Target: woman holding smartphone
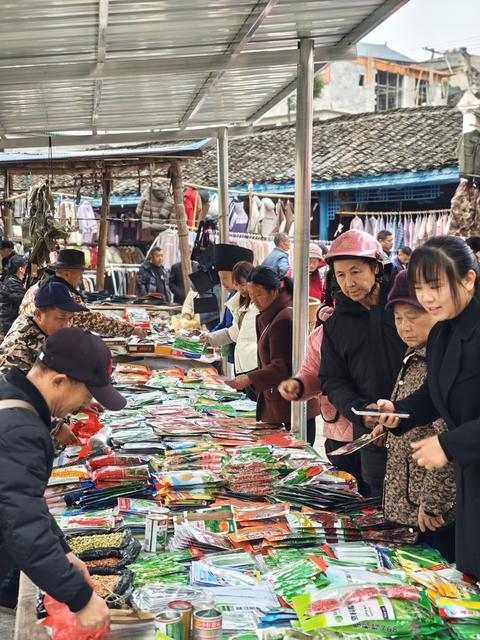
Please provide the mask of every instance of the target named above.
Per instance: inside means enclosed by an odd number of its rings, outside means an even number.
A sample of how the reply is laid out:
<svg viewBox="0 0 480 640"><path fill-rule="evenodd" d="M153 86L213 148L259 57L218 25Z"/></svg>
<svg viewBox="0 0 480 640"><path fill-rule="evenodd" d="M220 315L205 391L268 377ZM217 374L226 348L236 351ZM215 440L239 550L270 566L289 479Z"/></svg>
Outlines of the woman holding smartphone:
<svg viewBox="0 0 480 640"><path fill-rule="evenodd" d="M443 468L452 460L455 466L457 510L456 517L456 559L458 568L476 580L480 579L480 326L479 265L473 252L461 238L442 236L431 239L414 251L409 267L409 279L422 306L437 322L431 331L427 345L427 380L418 391L401 401L393 403L382 399L377 404L384 413L380 419L380 424L392 429L392 434L400 435L420 424L428 424L441 417L449 427L446 432L412 443L413 457L419 465L429 470ZM395 411L411 414L409 419L401 420L388 414Z"/></svg>

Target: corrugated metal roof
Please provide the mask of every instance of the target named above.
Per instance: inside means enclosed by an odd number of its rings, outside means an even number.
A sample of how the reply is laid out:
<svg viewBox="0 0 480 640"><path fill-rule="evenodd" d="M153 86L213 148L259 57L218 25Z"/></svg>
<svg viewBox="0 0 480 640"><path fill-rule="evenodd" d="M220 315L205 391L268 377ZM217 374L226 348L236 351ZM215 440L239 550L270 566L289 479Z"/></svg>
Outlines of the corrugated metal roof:
<svg viewBox="0 0 480 640"><path fill-rule="evenodd" d="M251 123L270 105L295 86L298 38L314 38L318 62L347 55L349 48L407 0L234 0L35 0L3 0L0 4L0 23L2 27L2 46L0 52L0 133L3 137L2 147L14 147L10 136L29 135L37 141L48 132L78 134L82 143L88 143L92 133L120 133L126 141L130 132L145 133L145 139L156 139L157 133L172 128L189 129L200 126L220 126Z"/></svg>
<svg viewBox="0 0 480 640"><path fill-rule="evenodd" d="M49 154L15 153L0 153L0 166L11 165L18 163L31 163L32 165L36 162L44 163L52 160L56 161L69 160L98 159L110 159L134 157L136 158L158 156L169 157L187 155L192 152L200 151L211 143L210 138L191 143L175 144L161 147L153 146L131 148L97 149L85 151L73 152L54 152L51 158Z"/></svg>

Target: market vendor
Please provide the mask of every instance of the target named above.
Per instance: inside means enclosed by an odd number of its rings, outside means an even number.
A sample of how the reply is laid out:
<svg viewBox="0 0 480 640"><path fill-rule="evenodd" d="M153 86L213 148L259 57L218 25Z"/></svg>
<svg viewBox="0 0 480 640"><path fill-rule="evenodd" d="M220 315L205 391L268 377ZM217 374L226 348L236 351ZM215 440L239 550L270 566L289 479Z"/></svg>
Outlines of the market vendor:
<svg viewBox="0 0 480 640"><path fill-rule="evenodd" d="M84 627L101 628L109 621L109 611L104 600L94 593L87 568L71 551L48 508L44 495L53 465L53 449L50 432L52 414L62 417L75 412L94 398L113 411L122 409L127 401L111 386L110 377L112 364L111 353L100 338L78 328L60 329L47 338L33 367L27 376L17 369L11 370L0 382L0 425L0 581L15 566L25 573L32 582L59 602L66 603Z"/></svg>
<svg viewBox="0 0 480 640"><path fill-rule="evenodd" d="M169 287L169 271L164 265L164 255L163 250L158 247L152 248L148 257L139 269L136 280L137 286L137 294L139 297L151 295L155 297L159 297L167 303L173 302L173 296Z"/></svg>
<svg viewBox="0 0 480 640"><path fill-rule="evenodd" d="M77 304L83 304L83 299L79 289L83 279L83 273L86 269L85 260L85 255L82 251L73 249L64 249L59 252L57 262L50 266L56 274L34 285L27 291L20 307L20 315L32 316L35 308L35 295L38 289L48 282L56 282L67 286ZM136 335L143 338L146 334L144 329L136 328L123 320L111 317L99 312L87 310L87 313L75 314L72 320L72 326L77 326L104 336L113 337L128 337L132 335Z"/></svg>

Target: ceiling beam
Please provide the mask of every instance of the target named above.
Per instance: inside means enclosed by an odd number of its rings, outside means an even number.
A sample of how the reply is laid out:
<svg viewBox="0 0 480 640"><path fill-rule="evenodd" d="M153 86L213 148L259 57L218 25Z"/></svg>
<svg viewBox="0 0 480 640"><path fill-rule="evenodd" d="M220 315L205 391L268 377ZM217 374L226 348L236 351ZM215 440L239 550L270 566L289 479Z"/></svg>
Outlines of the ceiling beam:
<svg viewBox="0 0 480 640"><path fill-rule="evenodd" d="M225 70L228 64L228 70L265 69L271 67L278 67L296 65L298 56L296 49L244 52L233 57L229 54L190 56L170 58L115 60L109 60L100 65L95 62L83 62L64 64L11 67L0 66L0 86L5 85L9 87L25 85L33 85L55 83L66 81L85 81L136 77L159 77L166 74L179 75L194 73L220 72ZM353 50L346 47L319 47L316 51L316 61L323 61L343 59L351 56Z"/></svg>
<svg viewBox="0 0 480 640"><path fill-rule="evenodd" d="M366 35L380 24L387 18L410 0L386 0L372 12L353 29L336 43L334 48L341 52L353 47ZM275 94L261 107L255 110L247 119L248 124L254 124L269 111L296 90L296 77L295 80L285 85L280 91ZM319 60L318 49L316 49L315 58L314 73L317 73L325 64L317 64ZM333 58L323 58L323 63L333 61ZM349 59L348 55L342 59Z"/></svg>
<svg viewBox="0 0 480 640"><path fill-rule="evenodd" d="M98 17L97 61L97 68L100 72L106 60L106 40L108 24L109 6L109 0L99 0ZM92 132L95 136L97 132L97 121L101 102L103 85L103 80L98 78L95 82L95 86L92 110Z"/></svg>
<svg viewBox="0 0 480 640"><path fill-rule="evenodd" d="M93 146L107 144L130 144L146 142L172 142L186 140L199 140L217 136L218 127L206 127L208 128L188 129L181 131L149 131L133 133L100 134L94 135L66 135L52 136L53 148L73 146ZM48 141L48 136L33 136L21 138L9 138L1 142L1 147L5 149L13 149L46 148ZM254 128L250 126L229 128L229 137L239 137L254 134Z"/></svg>
<svg viewBox="0 0 480 640"><path fill-rule="evenodd" d="M279 0L259 0L236 34L232 41L224 51L224 55L227 57L224 68L215 72L211 72L196 94L184 113L180 121L180 127L185 128L191 118L193 118L200 108L203 102L208 95L221 80L229 66L238 55L241 54L242 49L260 26L264 20L271 12Z"/></svg>

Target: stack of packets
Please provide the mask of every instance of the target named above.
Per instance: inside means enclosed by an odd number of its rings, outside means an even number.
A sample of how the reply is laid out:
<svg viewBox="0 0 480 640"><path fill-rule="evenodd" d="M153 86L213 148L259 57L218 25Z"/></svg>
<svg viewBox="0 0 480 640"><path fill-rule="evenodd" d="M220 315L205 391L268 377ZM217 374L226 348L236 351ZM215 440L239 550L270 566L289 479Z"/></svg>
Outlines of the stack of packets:
<svg viewBox="0 0 480 640"><path fill-rule="evenodd" d="M86 550L91 570L131 567L134 591L122 606L160 613L172 599L181 599L221 610L224 635L241 640L261 640L345 638L350 640L440 638L480 638L480 590L429 547L414 546L417 536L414 530L386 522L379 500L362 498L353 477L332 467L313 449L279 428L255 422L253 417L216 410L211 403L232 404L243 397L221 388L215 373L170 368L150 374L146 384L144 370L128 371L129 380L123 388L129 400L127 407L117 414L105 413L88 454L77 460L79 447L64 451L47 487L47 499L61 528L70 535L92 536L92 545L108 539L108 547ZM169 508L167 547L138 557L149 512ZM122 534L116 538L96 538L96 536Z"/></svg>
<svg viewBox="0 0 480 640"><path fill-rule="evenodd" d="M222 474L229 492L233 494L262 495L268 495L273 493L274 485L278 475L274 465L274 460L268 446L254 447L247 449L240 449L235 454L224 459L222 465Z"/></svg>

